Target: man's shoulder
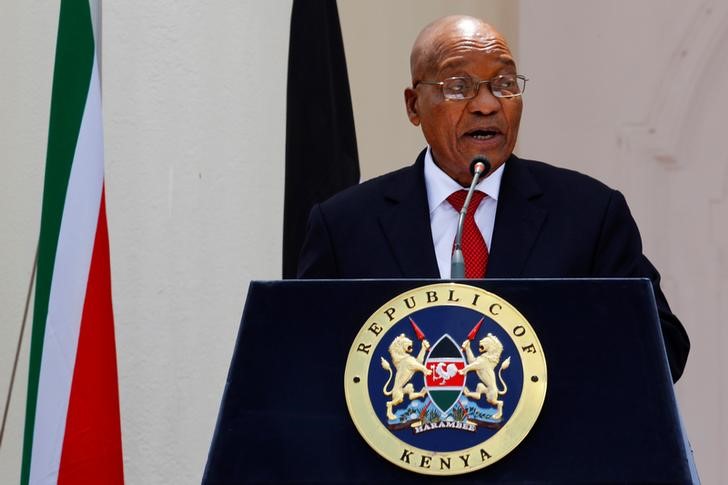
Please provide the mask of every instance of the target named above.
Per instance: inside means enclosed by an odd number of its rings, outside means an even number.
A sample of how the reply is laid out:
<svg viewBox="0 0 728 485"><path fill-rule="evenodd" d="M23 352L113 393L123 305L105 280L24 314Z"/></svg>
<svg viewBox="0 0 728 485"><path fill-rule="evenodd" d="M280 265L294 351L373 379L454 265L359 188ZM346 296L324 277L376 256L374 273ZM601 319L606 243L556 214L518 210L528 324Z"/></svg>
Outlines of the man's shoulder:
<svg viewBox="0 0 728 485"><path fill-rule="evenodd" d="M418 191L420 183L419 178L423 177L421 167L416 163L382 175L381 175L341 191L325 201L321 203L321 207L328 211L345 210L353 208L366 207L370 208L374 205L385 203L390 199L397 199L409 196L414 191ZM425 183L421 182L422 189Z"/></svg>
<svg viewBox="0 0 728 485"><path fill-rule="evenodd" d="M511 175L517 178L531 177L537 186L546 193L559 193L575 197L582 196L588 196L592 197L598 193L608 197L615 191L609 186L593 177L572 169L564 168L542 161L513 157L511 169Z"/></svg>

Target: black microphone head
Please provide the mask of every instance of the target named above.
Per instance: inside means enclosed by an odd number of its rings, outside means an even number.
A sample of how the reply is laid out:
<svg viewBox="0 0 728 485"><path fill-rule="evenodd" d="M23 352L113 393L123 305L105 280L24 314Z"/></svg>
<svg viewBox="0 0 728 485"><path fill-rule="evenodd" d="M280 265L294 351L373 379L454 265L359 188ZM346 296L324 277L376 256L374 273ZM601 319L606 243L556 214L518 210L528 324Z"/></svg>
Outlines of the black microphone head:
<svg viewBox="0 0 728 485"><path fill-rule="evenodd" d="M491 169L491 165L489 161L486 157L482 156L477 156L470 162L470 171L471 175L475 175L476 167L479 163L483 165L482 170L480 170L481 175L489 173Z"/></svg>

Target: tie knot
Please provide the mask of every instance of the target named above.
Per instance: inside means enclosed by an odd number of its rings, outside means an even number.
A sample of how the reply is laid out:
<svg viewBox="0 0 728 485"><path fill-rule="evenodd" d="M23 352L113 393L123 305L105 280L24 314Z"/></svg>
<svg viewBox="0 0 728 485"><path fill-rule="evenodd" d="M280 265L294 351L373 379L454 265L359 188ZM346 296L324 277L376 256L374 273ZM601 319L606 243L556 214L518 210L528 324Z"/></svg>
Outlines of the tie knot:
<svg viewBox="0 0 728 485"><path fill-rule="evenodd" d="M452 193L447 199L453 208L458 212L462 210L468 191L466 190L459 190ZM476 190L473 194L468 213L473 214L483 199L486 195L484 192Z"/></svg>

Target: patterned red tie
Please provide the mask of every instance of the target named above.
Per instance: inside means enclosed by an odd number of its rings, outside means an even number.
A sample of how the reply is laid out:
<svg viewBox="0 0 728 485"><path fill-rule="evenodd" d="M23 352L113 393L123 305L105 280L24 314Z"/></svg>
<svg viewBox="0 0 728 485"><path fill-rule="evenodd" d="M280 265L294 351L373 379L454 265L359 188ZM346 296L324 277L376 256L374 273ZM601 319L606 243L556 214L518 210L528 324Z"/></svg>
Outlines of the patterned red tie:
<svg viewBox="0 0 728 485"><path fill-rule="evenodd" d="M484 278L488 261L488 249L482 234L476 224L474 219L474 215L478 206L486 194L480 191L474 191L463 225L462 246L463 257L465 262L465 274L466 278ZM467 190L460 190L451 194L447 200L459 213L461 210L467 195Z"/></svg>

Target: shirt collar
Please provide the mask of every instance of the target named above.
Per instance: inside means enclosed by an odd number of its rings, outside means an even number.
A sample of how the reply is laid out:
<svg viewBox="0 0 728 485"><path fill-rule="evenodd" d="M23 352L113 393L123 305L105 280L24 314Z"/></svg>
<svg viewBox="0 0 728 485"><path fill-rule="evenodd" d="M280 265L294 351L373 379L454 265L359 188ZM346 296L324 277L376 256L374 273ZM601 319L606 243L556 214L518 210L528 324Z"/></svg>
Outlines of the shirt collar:
<svg viewBox="0 0 728 485"><path fill-rule="evenodd" d="M435 164L431 154L431 148L428 146L425 157L424 164L424 174L430 212L431 213L441 204L455 191L463 189L461 185L451 178L439 167ZM501 164L489 177L480 180L475 189L483 192L496 201L498 200L500 187L505 164Z"/></svg>

